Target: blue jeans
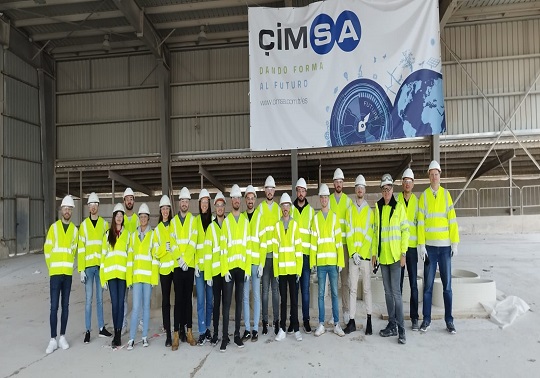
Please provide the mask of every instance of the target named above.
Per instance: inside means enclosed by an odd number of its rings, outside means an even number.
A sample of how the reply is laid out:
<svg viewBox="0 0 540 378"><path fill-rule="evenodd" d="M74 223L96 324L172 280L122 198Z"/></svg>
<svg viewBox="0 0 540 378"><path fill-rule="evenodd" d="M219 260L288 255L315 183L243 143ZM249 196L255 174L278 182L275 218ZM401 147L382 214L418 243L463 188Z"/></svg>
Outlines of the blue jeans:
<svg viewBox="0 0 540 378"><path fill-rule="evenodd" d="M309 313L310 291L310 279L311 271L309 261L309 255L303 254L303 260L302 273L300 279L301 298L302 304L302 311L303 321L309 321L310 317ZM297 287L298 290L298 284Z"/></svg>
<svg viewBox="0 0 540 378"><path fill-rule="evenodd" d="M85 287L86 300L85 303L85 320L86 330L91 331L92 299L93 301L93 287L95 281L96 295L96 307L98 324L99 330L104 326L103 307L103 291L100 280L100 272L98 266L93 266L85 269L86 278Z"/></svg>
<svg viewBox="0 0 540 378"><path fill-rule="evenodd" d="M400 288L400 283L401 271L400 260L390 265L381 265L381 269L383 280L383 284L388 315L389 327L394 328L397 326L400 332L404 332L404 325L403 306Z"/></svg>
<svg viewBox="0 0 540 378"><path fill-rule="evenodd" d="M124 300L126 293L126 281L116 278L108 280L108 285L111 299L112 311L113 324L115 330L123 328L122 327L124 312Z"/></svg>
<svg viewBox="0 0 540 378"><path fill-rule="evenodd" d="M61 294L61 305L62 309L61 316L61 324L60 335L65 335L69 312L69 300L72 282L72 275L54 275L50 277L50 300L51 304L50 311L50 320L51 338L57 338L57 316Z"/></svg>
<svg viewBox="0 0 540 378"><path fill-rule="evenodd" d="M199 334L203 335L210 326L213 310L213 289L208 285L204 279L204 272L200 271L199 277L195 277L196 286L197 304L197 308L198 328Z"/></svg>
<svg viewBox="0 0 540 378"><path fill-rule="evenodd" d="M136 335L137 327L136 327L138 315L142 309L143 317L142 338L147 337L148 330L149 326L150 312L150 304L152 288L152 285L147 283L134 283L132 286L132 298L133 304L132 309L131 316L130 339L134 340Z"/></svg>
<svg viewBox="0 0 540 378"><path fill-rule="evenodd" d="M279 301L278 284L274 278L273 265L273 258L267 255L265 264L263 272L262 283L262 312L263 322L269 322L268 305L269 290L271 285L272 295L273 321L279 321Z"/></svg>
<svg viewBox="0 0 540 378"><path fill-rule="evenodd" d="M406 256L406 266L408 274L408 278L411 292L410 297L410 316L411 320L418 320L419 317L418 312L418 296L417 277L417 273L418 257L417 248L413 248L409 247ZM400 292L402 293L403 284L405 267L401 268Z"/></svg>
<svg viewBox="0 0 540 378"><path fill-rule="evenodd" d="M258 324L260 319L261 295L261 288L260 290L261 279L258 275L258 269L259 265L251 265L251 283L244 283L243 300L243 306L245 326L246 331L251 331L250 322L250 288L253 287L253 297L254 315L253 319L254 323L253 330L258 332Z"/></svg>
<svg viewBox="0 0 540 378"><path fill-rule="evenodd" d="M431 314L432 302L433 286L437 265L438 263L443 289L443 297L445 309L445 322L453 322L452 311L451 264L451 246L440 247L430 246L426 245L429 261L429 265L424 267L424 284L423 311L423 320L431 323Z"/></svg>
<svg viewBox="0 0 540 378"><path fill-rule="evenodd" d="M328 275L330 284L332 307L332 313L335 324L338 324L339 320L338 293L338 266L317 266L318 284L318 296L319 318L319 323L324 323L325 315L325 310L324 299L326 283L326 276Z"/></svg>

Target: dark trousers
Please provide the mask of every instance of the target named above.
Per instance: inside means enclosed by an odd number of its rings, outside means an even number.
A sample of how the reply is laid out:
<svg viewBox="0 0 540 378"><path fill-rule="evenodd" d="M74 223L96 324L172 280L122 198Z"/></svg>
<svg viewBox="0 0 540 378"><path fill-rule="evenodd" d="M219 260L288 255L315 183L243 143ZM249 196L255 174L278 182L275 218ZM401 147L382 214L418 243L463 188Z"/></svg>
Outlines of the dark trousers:
<svg viewBox="0 0 540 378"><path fill-rule="evenodd" d="M180 304L180 326L183 327L192 328L192 297L193 293L194 273L194 268L188 268L187 272L180 269L179 277L180 276L179 280Z"/></svg>
<svg viewBox="0 0 540 378"><path fill-rule="evenodd" d="M410 286L411 293L410 298L410 316L411 320L419 320L418 307L418 295L417 276L417 272L418 258L417 249L409 247L406 256L406 266L408 274L408 278ZM405 267L402 267L401 270L400 289L402 294Z"/></svg>
<svg viewBox="0 0 540 378"><path fill-rule="evenodd" d="M301 289L302 313L304 322L309 322L310 317L309 313L310 291L310 281L311 271L309 261L309 255L303 254L303 260L302 273L300 279L300 285L297 284L297 288L299 285Z"/></svg>
<svg viewBox="0 0 540 378"><path fill-rule="evenodd" d="M62 309L61 316L61 322L60 335L65 335L69 312L69 300L72 283L72 275L54 275L50 277L50 320L51 338L57 338L57 316L61 295L61 305Z"/></svg>
<svg viewBox="0 0 540 378"><path fill-rule="evenodd" d="M233 268L230 272L232 278L230 282L224 282L223 312L223 338L228 337L228 331L229 315L232 298L233 285L235 290L235 330L234 335L240 335L240 329L242 310L243 297L244 275L245 275L243 270L239 268Z"/></svg>
<svg viewBox="0 0 540 378"><path fill-rule="evenodd" d="M295 332L299 330L298 311L298 292L296 280L296 275L290 275L283 275L279 276L279 287L281 303L281 311L280 315L281 317L280 326L284 331L286 330L287 308L287 288L290 296L290 323L294 331Z"/></svg>
<svg viewBox="0 0 540 378"><path fill-rule="evenodd" d="M160 280L162 292L162 310L163 326L166 331L171 331L170 310L171 305L170 303L171 289L173 282L174 284L175 299L174 300L175 304L174 309L174 331L179 331L180 313L180 299L179 280L180 276L179 274L180 268L175 268L174 271L166 275L160 275Z"/></svg>
<svg viewBox="0 0 540 378"><path fill-rule="evenodd" d="M126 293L126 281L118 278L108 280L108 284L111 300L113 321L114 329L120 329L122 328L124 313L124 300Z"/></svg>
<svg viewBox="0 0 540 378"><path fill-rule="evenodd" d="M213 286L212 284L213 294L213 318L214 334L218 334L219 318L220 314L219 314L222 296L224 289L224 278L218 274L212 278Z"/></svg>

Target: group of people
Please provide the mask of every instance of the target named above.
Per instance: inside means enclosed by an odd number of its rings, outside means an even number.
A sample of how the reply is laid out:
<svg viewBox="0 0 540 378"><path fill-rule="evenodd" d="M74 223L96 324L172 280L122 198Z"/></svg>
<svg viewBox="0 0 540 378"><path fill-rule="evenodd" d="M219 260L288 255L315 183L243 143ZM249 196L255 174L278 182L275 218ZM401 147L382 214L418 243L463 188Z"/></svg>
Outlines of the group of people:
<svg viewBox="0 0 540 378"><path fill-rule="evenodd" d="M412 330L426 332L430 326L433 284L438 264L443 286L446 329L455 334L452 313L451 259L456 253L460 237L450 192L440 186L440 165L433 160L428 169L430 185L418 199L414 193L414 172L406 168L401 181L403 190L396 199L393 194L394 182L389 174L383 175L380 184L382 195L372 210L366 200L366 181L361 174L355 179L355 200L343 193L344 172L338 167L333 176L334 193L325 183L319 186L320 210L316 211L307 201L307 182L301 177L296 184L296 198L293 202L288 193L282 194L278 205L274 200L276 181L269 175L264 184L265 199L256 207L257 192L250 184L242 194L239 185L233 185L230 192L231 212L225 215L226 197L219 191L213 199L205 188L198 195L199 215L188 212L192 193L185 187L179 193L179 212L172 216L170 198L165 195L160 199L158 225L152 230L149 224L150 210L144 202L134 214L134 192L128 187L124 193L124 201L115 205L110 226L98 215L99 197L93 192L88 199L89 215L78 228L70 221L74 200L66 195L61 204L61 218L50 227L44 247L45 259L49 270L51 308L50 317L51 337L45 353L70 348L65 336L68 317L69 296L76 254L81 279L86 291L84 343L90 343L92 303L95 284L99 337L113 337L104 326L102 288L110 291L114 332L112 347L121 347L121 335L127 330L127 289L132 292L132 307L127 350L134 349L137 328L141 329L143 346L148 346L151 288L161 283L163 327L166 335L165 346L176 350L181 342L198 345L219 343L220 306L222 315L221 352L230 344L228 328L233 291L235 298L235 325L233 343L241 349L247 340L258 341L261 312L261 280L262 284L262 335L269 333L269 294L272 290L273 330L276 342L284 340L288 332L302 341L298 310L298 295L300 290L304 333L311 333L309 306L311 272L316 273L318 280L318 324L314 332L316 337L325 333L325 290L328 277L332 307L333 332L340 336L356 331L357 285L361 276L367 316L365 334L372 335L371 274L381 268L389 324L378 333L383 337L397 336L400 344L406 344L403 306L401 293L406 266L411 290L410 311ZM417 271L419 259L424 262L423 322L419 326ZM197 295L198 340L193 336L192 315L192 294L194 281ZM338 276L341 276L344 330L340 325L338 296ZM57 316L61 296L61 312L60 337L57 342ZM171 328L171 289L174 284L174 314ZM242 310L245 330L240 333ZM287 301L291 304L287 327ZM243 197L247 211L240 212ZM250 306L251 293L254 307Z"/></svg>

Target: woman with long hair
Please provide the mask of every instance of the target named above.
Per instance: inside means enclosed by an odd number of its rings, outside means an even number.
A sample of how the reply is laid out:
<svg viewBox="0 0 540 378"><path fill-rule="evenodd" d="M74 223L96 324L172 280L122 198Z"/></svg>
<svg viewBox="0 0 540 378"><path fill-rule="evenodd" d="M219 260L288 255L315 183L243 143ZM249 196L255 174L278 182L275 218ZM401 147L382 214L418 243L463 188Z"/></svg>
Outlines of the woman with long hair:
<svg viewBox="0 0 540 378"><path fill-rule="evenodd" d="M103 239L103 243L100 270L103 275L103 279L102 283L104 288L109 290L111 299L114 330L114 337L112 343L112 348L121 347L121 333L124 310L124 299L126 291L126 278L129 242L129 233L124 228L124 215L125 211L122 204L119 203L114 206L110 227Z"/></svg>

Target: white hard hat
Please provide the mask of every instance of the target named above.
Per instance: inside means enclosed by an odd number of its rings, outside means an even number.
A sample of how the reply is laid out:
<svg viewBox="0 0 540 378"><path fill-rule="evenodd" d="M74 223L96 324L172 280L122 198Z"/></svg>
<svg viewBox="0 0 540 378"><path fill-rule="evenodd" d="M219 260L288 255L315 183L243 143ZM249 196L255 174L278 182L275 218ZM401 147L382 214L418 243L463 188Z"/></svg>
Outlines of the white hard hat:
<svg viewBox="0 0 540 378"><path fill-rule="evenodd" d="M159 205L160 209L163 206L171 206L171 203L169 197L167 195L163 195L160 200Z"/></svg>
<svg viewBox="0 0 540 378"><path fill-rule="evenodd" d="M271 175L266 178L264 186L267 187L271 187L275 188L275 182L274 178Z"/></svg>
<svg viewBox="0 0 540 378"><path fill-rule="evenodd" d="M252 185L248 185L246 188L244 196L245 195L246 197L248 193L250 193L254 194L255 197L257 197L256 191L254 187Z"/></svg>
<svg viewBox="0 0 540 378"><path fill-rule="evenodd" d="M358 175L355 181L355 186L360 185L366 187L366 182L364 176L360 174L361 175Z"/></svg>
<svg viewBox="0 0 540 378"><path fill-rule="evenodd" d="M87 203L89 204L92 203L98 203L99 205L100 201L98 195L94 192L93 192L89 195Z"/></svg>
<svg viewBox="0 0 540 378"><path fill-rule="evenodd" d="M226 202L226 200L222 192L220 191L218 191L214 199L214 205L218 202L216 201L222 200L225 204Z"/></svg>
<svg viewBox="0 0 540 378"><path fill-rule="evenodd" d="M150 211L148 205L146 203L142 203L140 206L138 211L138 215L145 214L150 215Z"/></svg>
<svg viewBox="0 0 540 378"><path fill-rule="evenodd" d="M441 172L441 168L439 164L436 160L434 160L429 164L428 171L426 172L430 173L428 172L433 169L437 169L440 173Z"/></svg>
<svg viewBox="0 0 540 378"><path fill-rule="evenodd" d="M323 183L323 184L320 185L319 190L319 196L329 196L330 194L330 193L329 189L327 185Z"/></svg>
<svg viewBox="0 0 540 378"><path fill-rule="evenodd" d="M393 180L390 174L387 173L382 176L380 186L381 188L386 185L392 185L393 187Z"/></svg>
<svg viewBox="0 0 540 378"><path fill-rule="evenodd" d="M234 184L231 189L230 196L232 198L241 198L242 196L241 190L239 186L236 184Z"/></svg>
<svg viewBox="0 0 540 378"><path fill-rule="evenodd" d="M287 203L292 204L291 198L289 194L287 193L283 193L280 199L280 205Z"/></svg>
<svg viewBox="0 0 540 378"><path fill-rule="evenodd" d="M295 188L299 187L303 188L307 190L307 184L304 178L299 178L297 182Z"/></svg>
<svg viewBox="0 0 540 378"><path fill-rule="evenodd" d="M205 189L204 188L202 189L201 190L199 194L199 198L198 196L199 201L203 198L210 198L210 196L209 192Z"/></svg>
<svg viewBox="0 0 540 378"><path fill-rule="evenodd" d="M113 213L113 214L117 212L117 211L121 211L121 212L125 213L125 211L124 207L122 203L118 203L114 206Z"/></svg>
<svg viewBox="0 0 540 378"><path fill-rule="evenodd" d="M191 199L191 195L188 189L189 188L183 187L180 192L179 197L180 201L182 199Z"/></svg>
<svg viewBox="0 0 540 378"><path fill-rule="evenodd" d="M402 178L402 180L406 178L410 178L410 179L414 180L414 174L411 168L407 168L403 173Z"/></svg>
<svg viewBox="0 0 540 378"><path fill-rule="evenodd" d="M344 176L343 171L339 168L337 168L334 172L333 180L344 180Z"/></svg>
<svg viewBox="0 0 540 378"><path fill-rule="evenodd" d="M125 197L130 195L134 197L135 196L133 190L129 187L125 189L123 196L124 199Z"/></svg>
<svg viewBox="0 0 540 378"><path fill-rule="evenodd" d="M61 203L61 207L68 207L73 208L75 207L73 197L72 199L71 195L68 195L64 197Z"/></svg>

